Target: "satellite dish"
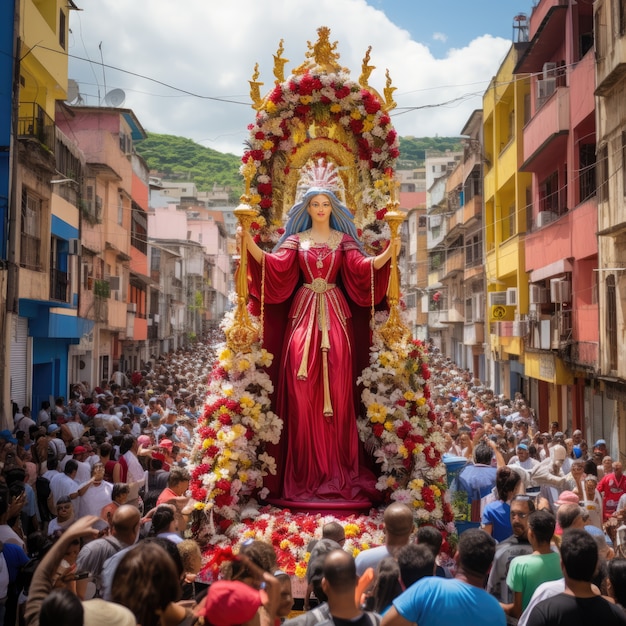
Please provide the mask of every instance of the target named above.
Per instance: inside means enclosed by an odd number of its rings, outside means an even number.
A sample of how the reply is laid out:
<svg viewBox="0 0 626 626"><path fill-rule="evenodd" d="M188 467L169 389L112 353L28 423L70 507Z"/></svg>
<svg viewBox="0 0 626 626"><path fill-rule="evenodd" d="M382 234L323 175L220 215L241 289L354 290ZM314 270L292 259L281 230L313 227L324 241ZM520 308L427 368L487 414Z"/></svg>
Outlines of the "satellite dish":
<svg viewBox="0 0 626 626"><path fill-rule="evenodd" d="M75 80L70 78L68 81L67 95L66 102L70 104L74 103L74 102L80 98L80 96L78 84Z"/></svg>
<svg viewBox="0 0 626 626"><path fill-rule="evenodd" d="M104 105L115 108L122 106L125 100L125 92L121 89L116 89L109 91L105 96L104 101Z"/></svg>

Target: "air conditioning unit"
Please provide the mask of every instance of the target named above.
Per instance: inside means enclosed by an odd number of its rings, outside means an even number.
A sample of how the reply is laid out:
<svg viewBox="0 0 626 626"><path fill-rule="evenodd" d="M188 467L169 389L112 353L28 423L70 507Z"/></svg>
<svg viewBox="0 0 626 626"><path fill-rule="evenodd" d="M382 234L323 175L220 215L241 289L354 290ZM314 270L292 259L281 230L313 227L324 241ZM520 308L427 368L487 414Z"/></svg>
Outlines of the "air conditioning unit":
<svg viewBox="0 0 626 626"><path fill-rule="evenodd" d="M530 330L530 326L528 320L521 320L512 322L512 337L525 337L529 334Z"/></svg>
<svg viewBox="0 0 626 626"><path fill-rule="evenodd" d="M529 304L542 304L548 302L548 294L547 289L538 285L532 284L529 287Z"/></svg>
<svg viewBox="0 0 626 626"><path fill-rule="evenodd" d="M137 304L135 303L127 303L127 312L134 313L138 312L137 311Z"/></svg>
<svg viewBox="0 0 626 626"><path fill-rule="evenodd" d="M555 92L556 88L556 77L552 77L537 81L537 95L538 99L543 100L547 99Z"/></svg>
<svg viewBox="0 0 626 626"><path fill-rule="evenodd" d="M556 77L557 73L558 63L556 62L545 62L543 65L543 80L551 78Z"/></svg>
<svg viewBox="0 0 626 626"><path fill-rule="evenodd" d="M552 303L567 303L571 302L571 285L570 281L562 279L550 279L550 298Z"/></svg>
<svg viewBox="0 0 626 626"><path fill-rule="evenodd" d="M80 240L76 238L73 238L68 240L68 254L71 255L78 255L80 252Z"/></svg>
<svg viewBox="0 0 626 626"><path fill-rule="evenodd" d="M160 320L160 315L158 314L154 314L153 319L155 324L158 324Z"/></svg>
<svg viewBox="0 0 626 626"><path fill-rule="evenodd" d="M551 211L540 211L537 216L536 224L538 228L545 226L550 223L557 219L557 214Z"/></svg>
<svg viewBox="0 0 626 626"><path fill-rule="evenodd" d="M484 320L485 314L485 307L484 294L480 293L472 294L472 319L476 322Z"/></svg>
<svg viewBox="0 0 626 626"><path fill-rule="evenodd" d="M118 291L120 288L120 277L118 276L110 276L108 280L110 289L112 291Z"/></svg>
<svg viewBox="0 0 626 626"><path fill-rule="evenodd" d="M492 292L488 292L488 303L490 307L497 305L507 305L507 291L494 291Z"/></svg>
<svg viewBox="0 0 626 626"><path fill-rule="evenodd" d="M518 306L518 295L517 288L507 288L506 293L506 305L511 306Z"/></svg>

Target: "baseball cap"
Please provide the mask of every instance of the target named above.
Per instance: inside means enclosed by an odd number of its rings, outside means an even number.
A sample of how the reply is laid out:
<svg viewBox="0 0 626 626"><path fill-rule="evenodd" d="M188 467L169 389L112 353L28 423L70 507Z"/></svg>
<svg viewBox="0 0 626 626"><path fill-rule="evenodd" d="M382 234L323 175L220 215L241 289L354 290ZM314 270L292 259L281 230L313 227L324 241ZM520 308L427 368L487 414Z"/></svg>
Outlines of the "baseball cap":
<svg viewBox="0 0 626 626"><path fill-rule="evenodd" d="M137 439L138 443L143 446L149 446L151 442L150 436L146 435L140 435Z"/></svg>
<svg viewBox="0 0 626 626"><path fill-rule="evenodd" d="M599 439L595 442L594 447L605 446L606 446L606 441L603 439Z"/></svg>
<svg viewBox="0 0 626 626"><path fill-rule="evenodd" d="M3 439L8 442L13 444L17 444L17 439L14 438L10 430L7 429L5 430L0 431L0 439Z"/></svg>
<svg viewBox="0 0 626 626"><path fill-rule="evenodd" d="M520 449L528 451L528 446L526 444L522 443L521 443L517 445L517 449Z"/></svg>
<svg viewBox="0 0 626 626"><path fill-rule="evenodd" d="M580 446L576 445L577 446L573 446L573 450L574 456L576 459L580 459L582 456L582 450Z"/></svg>
<svg viewBox="0 0 626 626"><path fill-rule="evenodd" d="M48 427L47 432L50 434L58 430L59 428L60 427L56 424L50 424Z"/></svg>
<svg viewBox="0 0 626 626"><path fill-rule="evenodd" d="M86 453L88 451L87 450L84 446L80 446L80 445L75 447L73 453L74 455Z"/></svg>
<svg viewBox="0 0 626 626"><path fill-rule="evenodd" d="M165 448L168 449L172 449L173 447L173 442L169 439L162 439L159 443L159 447Z"/></svg>
<svg viewBox="0 0 626 626"><path fill-rule="evenodd" d="M201 612L208 621L215 626L235 626L251 620L256 614L262 603L259 591L241 581L219 580L212 583L207 594L204 606Z"/></svg>
<svg viewBox="0 0 626 626"><path fill-rule="evenodd" d="M127 608L117 603L109 602L99 598L95 598L82 603L84 612L84 622L85 626L136 626L136 621L133 613Z"/></svg>

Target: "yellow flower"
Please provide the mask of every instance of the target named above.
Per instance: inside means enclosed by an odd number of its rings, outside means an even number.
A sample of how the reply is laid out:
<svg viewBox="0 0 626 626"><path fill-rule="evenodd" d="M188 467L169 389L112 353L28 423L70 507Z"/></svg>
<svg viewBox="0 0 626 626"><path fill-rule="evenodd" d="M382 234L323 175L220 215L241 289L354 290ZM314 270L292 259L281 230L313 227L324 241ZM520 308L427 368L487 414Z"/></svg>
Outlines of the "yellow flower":
<svg viewBox="0 0 626 626"><path fill-rule="evenodd" d="M418 500L414 500L413 503L413 507L416 508L423 508L424 504L423 502Z"/></svg>
<svg viewBox="0 0 626 626"><path fill-rule="evenodd" d="M307 569L304 565L300 564L298 564L295 569L295 573L296 577L301 579L305 577L306 575L306 569Z"/></svg>
<svg viewBox="0 0 626 626"><path fill-rule="evenodd" d="M399 455L400 453L404 459L408 458L409 454L408 450L404 445L400 445L398 448Z"/></svg>
<svg viewBox="0 0 626 626"><path fill-rule="evenodd" d="M248 478L248 476L246 472L240 472L239 475L239 477L242 483L246 483Z"/></svg>
<svg viewBox="0 0 626 626"><path fill-rule="evenodd" d="M363 126L363 132L370 132L374 127L374 123L368 119L364 121Z"/></svg>
<svg viewBox="0 0 626 626"><path fill-rule="evenodd" d="M304 95L306 96L300 96L300 102L305 105L311 104L310 103L313 101L313 97L309 95Z"/></svg>
<svg viewBox="0 0 626 626"><path fill-rule="evenodd" d="M265 109L268 113L272 113L275 112L276 108L276 104L270 100L265 101Z"/></svg>
<svg viewBox="0 0 626 626"><path fill-rule="evenodd" d="M415 395L413 391L411 390L407 390L403 395L404 399L408 400L406 401L411 401L414 399Z"/></svg>
<svg viewBox="0 0 626 626"><path fill-rule="evenodd" d="M232 353L230 349L229 348L225 348L220 351L218 357L220 361L228 360L232 358Z"/></svg>
<svg viewBox="0 0 626 626"><path fill-rule="evenodd" d="M389 421L385 421L384 426L385 430L389 431L389 432L393 430L393 422Z"/></svg>
<svg viewBox="0 0 626 626"><path fill-rule="evenodd" d="M250 397L245 395L240 398L239 402L242 407L246 408L250 408L254 406L255 404L254 400Z"/></svg>
<svg viewBox="0 0 626 626"><path fill-rule="evenodd" d="M424 397L420 397L422 398L417 399L416 404L421 407L422 406L426 404L426 400Z"/></svg>
<svg viewBox="0 0 626 626"><path fill-rule="evenodd" d="M222 387L222 392L226 397L230 397L233 395L234 391L233 387L230 385L225 385L223 386Z"/></svg>
<svg viewBox="0 0 626 626"><path fill-rule="evenodd" d="M361 550L357 547L354 547L352 550L352 555L355 559L357 557Z"/></svg>
<svg viewBox="0 0 626 626"><path fill-rule="evenodd" d="M377 180L376 182L375 180L374 187L377 189L382 189L386 184L384 180Z"/></svg>
<svg viewBox="0 0 626 626"><path fill-rule="evenodd" d="M261 198L260 194L253 194L251 195L250 204L253 206L257 205L261 202Z"/></svg>
<svg viewBox="0 0 626 626"><path fill-rule="evenodd" d="M304 556L303 562L308 563L310 559L311 554L310 552L306 552Z"/></svg>
<svg viewBox="0 0 626 626"><path fill-rule="evenodd" d="M271 140L267 140L263 142L262 146L264 150L270 150L272 149L274 144L273 143Z"/></svg>
<svg viewBox="0 0 626 626"><path fill-rule="evenodd" d="M338 113L342 111L342 109L341 105L337 103L332 103L329 108L331 113Z"/></svg>
<svg viewBox="0 0 626 626"><path fill-rule="evenodd" d="M203 449L207 449L214 444L214 439L210 438L208 438L204 440L202 445Z"/></svg>
<svg viewBox="0 0 626 626"><path fill-rule="evenodd" d="M411 490L421 490L424 484L424 480L422 479L413 479L408 485Z"/></svg>
<svg viewBox="0 0 626 626"><path fill-rule="evenodd" d="M370 548L370 547L369 543L365 542L361 545L361 549L364 550L366 550Z"/></svg>
<svg viewBox="0 0 626 626"><path fill-rule="evenodd" d="M202 510L205 508L205 504L202 502L196 502L194 505L194 509L197 510Z"/></svg>
<svg viewBox="0 0 626 626"><path fill-rule="evenodd" d="M285 550L289 548L289 542L287 539L283 539L280 543L279 545L282 550Z"/></svg>
<svg viewBox="0 0 626 626"><path fill-rule="evenodd" d="M360 112L356 109L354 109L350 114L351 119L360 120L362 116Z"/></svg>
<svg viewBox="0 0 626 626"><path fill-rule="evenodd" d="M249 360L244 358L240 358L237 363L237 370L241 372L247 371L251 366L251 364Z"/></svg>
<svg viewBox="0 0 626 626"><path fill-rule="evenodd" d="M441 490L435 485L431 485L431 491L432 491L434 496L436 497L440 497L441 495Z"/></svg>
<svg viewBox="0 0 626 626"><path fill-rule="evenodd" d="M359 527L357 524L349 523L345 525L344 529L345 537L348 538L356 537L359 533Z"/></svg>

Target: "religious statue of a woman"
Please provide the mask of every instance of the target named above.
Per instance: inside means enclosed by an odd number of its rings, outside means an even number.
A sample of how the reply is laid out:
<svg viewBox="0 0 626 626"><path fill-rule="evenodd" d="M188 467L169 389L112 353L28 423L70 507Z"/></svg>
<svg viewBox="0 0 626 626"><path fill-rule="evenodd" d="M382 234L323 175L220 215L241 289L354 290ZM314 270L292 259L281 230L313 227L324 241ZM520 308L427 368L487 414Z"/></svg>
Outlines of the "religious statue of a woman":
<svg viewBox="0 0 626 626"><path fill-rule="evenodd" d="M357 432L358 393L356 388L357 368L357 344L369 346L369 326L361 324L358 337L354 334L353 315L356 310L367 316L386 294L391 254L398 254L400 241L393 239L385 251L373 257L366 254L358 237L351 212L338 198L340 179L334 164L321 159L303 168L295 204L288 212L284 233L271 253L264 253L247 232L238 231L245 239L250 259L251 295L266 308L264 343L278 361L274 375L276 379L275 411L283 419L284 429L277 457L279 468L277 483L269 488L273 496L294 503L341 501L348 503L374 502L380 498L374 474L366 465ZM287 313L284 323L271 314L272 305L282 305Z"/></svg>

